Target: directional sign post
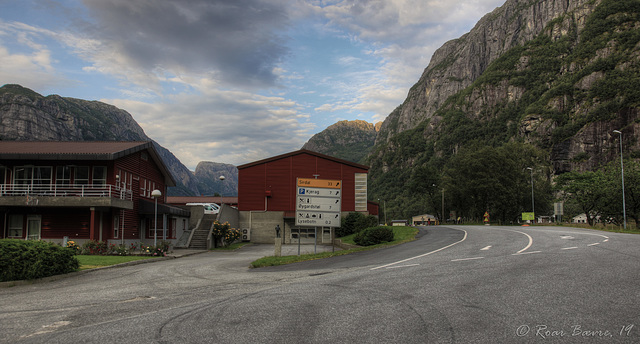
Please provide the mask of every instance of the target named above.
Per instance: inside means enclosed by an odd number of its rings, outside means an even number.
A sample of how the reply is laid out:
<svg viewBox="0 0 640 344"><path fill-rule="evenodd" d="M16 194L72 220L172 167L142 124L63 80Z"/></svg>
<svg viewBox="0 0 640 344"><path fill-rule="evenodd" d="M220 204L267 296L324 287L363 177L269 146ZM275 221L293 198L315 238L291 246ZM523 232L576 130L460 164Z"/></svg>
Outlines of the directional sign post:
<svg viewBox="0 0 640 344"><path fill-rule="evenodd" d="M298 178L296 190L296 226L323 227L340 227L341 223L341 210L342 180L336 180L314 179L308 178Z"/></svg>

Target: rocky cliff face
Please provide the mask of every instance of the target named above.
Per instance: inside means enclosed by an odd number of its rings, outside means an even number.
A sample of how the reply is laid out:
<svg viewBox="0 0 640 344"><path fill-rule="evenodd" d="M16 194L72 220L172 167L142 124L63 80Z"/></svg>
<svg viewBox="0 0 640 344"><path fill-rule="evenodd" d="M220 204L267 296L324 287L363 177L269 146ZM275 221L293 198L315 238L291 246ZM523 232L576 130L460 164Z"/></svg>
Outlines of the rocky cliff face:
<svg viewBox="0 0 640 344"><path fill-rule="evenodd" d="M361 120L348 121L344 120L334 124L321 132L313 136L302 148L350 161L357 162L361 162L368 154L374 145L380 125L380 123L375 125Z"/></svg>
<svg viewBox="0 0 640 344"><path fill-rule="evenodd" d="M383 124L377 139L375 153L370 158L370 165L380 166L382 172L389 171L388 156L397 155L406 138L425 141L424 146L433 147L435 155L442 157L454 153L469 140L478 140L494 146L509 141L524 141L546 150L554 174L575 170L590 170L619 157L616 147L618 137L611 133L616 128L623 131L625 149L633 156L639 156L640 146L637 139L640 134L639 115L640 93L634 85L640 72L640 9L637 0L509 0L501 7L482 18L470 32L438 49L418 82L412 87L405 102L390 114ZM404 168L411 168L415 161L428 161L424 151L417 151L403 158Z"/></svg>
<svg viewBox="0 0 640 344"><path fill-rule="evenodd" d="M88 101L71 98L65 98L55 95L45 97L33 91L18 85L5 85L0 90L0 140L39 140L46 141L50 140L65 141L152 141L128 112L98 101ZM154 142L154 146L177 182L177 186L169 189L169 195L199 195L198 180L170 151ZM232 186L230 181L230 188L235 188L229 194L234 194L237 183Z"/></svg>
<svg viewBox="0 0 640 344"><path fill-rule="evenodd" d="M465 89L481 76L490 64L509 50L531 40L541 33L550 22L559 18L568 17L581 29L587 17L601 0L508 0L503 6L484 16L469 33L446 43L434 53L430 62L417 83L411 89L404 103L392 112L383 123L377 142L387 141L394 135L413 128L426 119L432 118L437 110L443 105L448 98ZM562 35L561 30L555 34Z"/></svg>
<svg viewBox="0 0 640 344"><path fill-rule="evenodd" d="M236 166L228 164L204 161L197 164L195 175L199 183L198 186L202 195L211 196L217 193L223 196L228 196L237 195L238 175L238 170ZM224 176L225 178L222 182L219 176Z"/></svg>

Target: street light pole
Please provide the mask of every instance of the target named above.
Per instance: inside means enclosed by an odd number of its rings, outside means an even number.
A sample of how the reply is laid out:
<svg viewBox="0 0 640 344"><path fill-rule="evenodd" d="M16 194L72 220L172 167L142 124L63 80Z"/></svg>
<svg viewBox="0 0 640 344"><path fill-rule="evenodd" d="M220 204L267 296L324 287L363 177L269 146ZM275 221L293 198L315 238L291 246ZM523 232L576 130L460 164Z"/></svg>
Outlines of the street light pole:
<svg viewBox="0 0 640 344"><path fill-rule="evenodd" d="M529 167L526 168L529 170L530 170L531 176L531 195L532 207L532 211L534 215L534 224L535 222L535 211L534 196L534 192L533 173L533 168Z"/></svg>
<svg viewBox="0 0 640 344"><path fill-rule="evenodd" d="M155 200L155 210L154 215L155 213L154 230L154 246L157 247L157 206L158 198L162 195L160 190L156 189L152 191L151 195Z"/></svg>
<svg viewBox="0 0 640 344"><path fill-rule="evenodd" d="M623 223L624 229L625 231L627 227L626 218L626 210L625 197L624 176L623 154L622 141L622 132L618 130L614 130L613 132L619 134L621 163L621 170L622 190L623 212Z"/></svg>
<svg viewBox="0 0 640 344"><path fill-rule="evenodd" d="M219 178L219 179L221 182L220 196L221 200L220 205L220 213L222 210L223 198L222 194L223 194L222 188L223 189L222 183L225 179L225 177L221 175Z"/></svg>

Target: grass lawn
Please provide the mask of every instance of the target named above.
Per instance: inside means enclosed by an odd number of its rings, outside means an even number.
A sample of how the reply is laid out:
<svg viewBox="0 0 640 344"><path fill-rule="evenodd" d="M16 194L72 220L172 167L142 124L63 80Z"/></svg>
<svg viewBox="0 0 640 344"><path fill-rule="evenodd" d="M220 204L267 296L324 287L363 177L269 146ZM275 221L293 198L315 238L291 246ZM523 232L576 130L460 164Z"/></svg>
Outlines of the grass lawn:
<svg viewBox="0 0 640 344"><path fill-rule="evenodd" d="M80 264L80 270L92 269L93 268L108 266L136 260L148 259L157 258L152 256L113 256L91 255L78 255L75 256L78 260Z"/></svg>
<svg viewBox="0 0 640 344"><path fill-rule="evenodd" d="M279 257L271 256L261 258L251 263L251 267L255 268L269 266L275 266L310 260L319 259L348 254L373 249L380 247L397 245L403 243L414 240L415 236L418 232L417 228L400 226L392 227L394 234L394 241L366 247L360 247L352 249L333 252L325 252L314 254L283 256ZM355 245L353 241L354 234L340 238L343 243L347 243Z"/></svg>

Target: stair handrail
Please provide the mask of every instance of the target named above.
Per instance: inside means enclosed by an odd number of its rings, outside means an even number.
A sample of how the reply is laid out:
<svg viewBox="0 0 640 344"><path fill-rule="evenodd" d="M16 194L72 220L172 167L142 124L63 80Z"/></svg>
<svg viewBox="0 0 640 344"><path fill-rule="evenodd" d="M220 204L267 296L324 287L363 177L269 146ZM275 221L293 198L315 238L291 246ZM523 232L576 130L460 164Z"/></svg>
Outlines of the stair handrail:
<svg viewBox="0 0 640 344"><path fill-rule="evenodd" d="M197 222L195 227L192 230L191 228L191 232L187 241L186 247L188 248L190 247L193 236L197 229L199 228L202 221L202 218L199 218Z"/></svg>

